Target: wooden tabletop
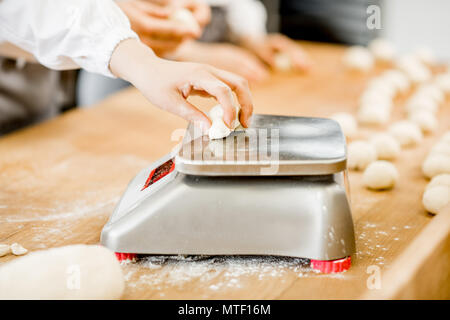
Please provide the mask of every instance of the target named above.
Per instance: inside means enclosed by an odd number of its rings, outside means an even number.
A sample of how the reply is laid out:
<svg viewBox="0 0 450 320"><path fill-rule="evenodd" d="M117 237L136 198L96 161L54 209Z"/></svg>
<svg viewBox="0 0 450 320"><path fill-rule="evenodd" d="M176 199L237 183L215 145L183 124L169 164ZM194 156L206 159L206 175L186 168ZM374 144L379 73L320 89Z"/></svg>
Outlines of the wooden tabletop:
<svg viewBox="0 0 450 320"><path fill-rule="evenodd" d="M393 190L380 192L369 191L362 186L360 172L350 172L352 210L355 226L357 252L353 257L353 267L345 273L329 275L318 274L300 265L298 260L266 258L211 258L197 259L152 257L135 264L124 264L123 269L127 284L124 299L211 298L281 299L372 298L449 298L450 211L435 217L426 213L421 204L421 197L427 181L422 175L420 166L428 151L444 131L450 128L450 98L439 112L439 130L434 134L427 136L420 146L402 151L400 158L394 162L400 173L399 183ZM31 251L77 243L94 244L99 242L100 232L132 177L140 170L170 151L178 141L171 141L172 131L186 128L185 121L155 108L135 89L127 89L105 100L94 107L70 111L50 121L0 138L0 243L20 243ZM314 59L315 65L308 74L276 74L267 81L252 87L256 113L326 117L337 111L356 112L358 98L369 78L383 71L382 65L365 75L347 71L341 62L345 48L331 45L305 44L306 49ZM392 121L404 117L402 105L406 96L396 100ZM198 98L192 101L206 110L212 105L212 101ZM360 130L361 139L384 128L364 128ZM14 256L0 257L0 264L12 260ZM376 289L376 278L380 274L381 289Z"/></svg>

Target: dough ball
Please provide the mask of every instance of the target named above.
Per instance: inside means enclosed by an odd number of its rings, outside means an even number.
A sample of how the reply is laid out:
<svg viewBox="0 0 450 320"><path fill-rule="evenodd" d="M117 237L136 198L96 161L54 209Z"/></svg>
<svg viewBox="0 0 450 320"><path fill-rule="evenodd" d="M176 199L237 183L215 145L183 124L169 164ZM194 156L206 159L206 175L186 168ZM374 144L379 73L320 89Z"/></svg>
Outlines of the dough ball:
<svg viewBox="0 0 450 320"><path fill-rule="evenodd" d="M398 180L399 175L397 170L395 166L391 163L387 161L381 160L370 163L365 170L363 176L363 183L367 188L376 190L392 188Z"/></svg>
<svg viewBox="0 0 450 320"><path fill-rule="evenodd" d="M438 122L434 114L431 112L424 110L419 110L414 112L409 115L409 120L419 126L423 133L430 133L436 131L438 127Z"/></svg>
<svg viewBox="0 0 450 320"><path fill-rule="evenodd" d="M431 178L437 175L443 174L446 173L450 173L450 156L443 155L439 154L431 154L431 155L427 157L422 165L422 170L425 176L429 178Z"/></svg>
<svg viewBox="0 0 450 320"><path fill-rule="evenodd" d="M369 49L372 53L375 58L375 59L383 61L391 61L394 59L395 55L395 50L393 46L390 42L385 39L379 38L378 38L371 41L368 46Z"/></svg>
<svg viewBox="0 0 450 320"><path fill-rule="evenodd" d="M374 146L368 142L364 141L355 141L350 143L348 147L348 156L347 165L349 169L362 170L366 168L369 164L377 159L377 155L376 150Z"/></svg>
<svg viewBox="0 0 450 320"><path fill-rule="evenodd" d="M28 250L24 248L24 247L17 243L13 243L10 248L11 248L11 251L13 254L18 256L26 254L28 251Z"/></svg>
<svg viewBox="0 0 450 320"><path fill-rule="evenodd" d="M367 71L373 68L374 63L374 59L371 53L367 48L360 46L351 46L346 52L344 56L344 61L345 65L351 69L362 71Z"/></svg>
<svg viewBox="0 0 450 320"><path fill-rule="evenodd" d="M121 297L124 289L124 281L120 265L113 253L104 247L95 245L74 245L33 252L23 257L14 260L0 266L0 299L104 299L117 299Z"/></svg>
<svg viewBox="0 0 450 320"><path fill-rule="evenodd" d="M276 69L280 71L287 72L292 70L292 68L293 68L291 59L289 55L285 53L280 52L280 53L275 54L274 61Z"/></svg>
<svg viewBox="0 0 450 320"><path fill-rule="evenodd" d="M371 89L373 90L365 90L361 96L360 98L360 102L361 106L372 105L377 104L375 105L380 105L384 108L390 109L392 106L392 97L389 96L377 90Z"/></svg>
<svg viewBox="0 0 450 320"><path fill-rule="evenodd" d="M2 257L9 254L11 251L10 246L6 244L0 244L0 257Z"/></svg>
<svg viewBox="0 0 450 320"><path fill-rule="evenodd" d="M219 104L215 106L209 111L209 116L212 121L216 119L223 119L224 113L222 106ZM235 108L236 118L233 122L233 128L234 130L238 130L238 128L242 128L243 129L238 118L239 117L240 107L235 98L234 100L234 104Z"/></svg>
<svg viewBox="0 0 450 320"><path fill-rule="evenodd" d="M179 8L170 15L169 18L170 20L175 21L195 31L200 31L200 27L197 21L189 10L184 8Z"/></svg>
<svg viewBox="0 0 450 320"><path fill-rule="evenodd" d="M411 81L417 83L421 83L429 81L432 75L430 71L416 56L412 55L408 55L400 58L397 62L397 67L406 74Z"/></svg>
<svg viewBox="0 0 450 320"><path fill-rule="evenodd" d="M414 51L414 56L418 58L421 62L429 65L433 65L436 64L436 58L433 51L430 47L425 46L421 46Z"/></svg>
<svg viewBox="0 0 450 320"><path fill-rule="evenodd" d="M408 114L413 113L420 110L424 110L429 112L436 113L438 109L438 105L432 98L425 96L417 95L419 96L415 95L409 99L406 105L406 110Z"/></svg>
<svg viewBox="0 0 450 320"><path fill-rule="evenodd" d="M450 94L450 73L444 73L446 74L441 74L436 76L434 80L434 83L444 92L448 94L449 92Z"/></svg>
<svg viewBox="0 0 450 320"><path fill-rule="evenodd" d="M382 74L382 78L388 83L396 88L396 90L401 92L405 92L409 89L410 85L410 81L406 75L402 72L398 70L392 69L393 70L389 70Z"/></svg>
<svg viewBox="0 0 450 320"><path fill-rule="evenodd" d="M449 187L450 187L450 174L441 174L433 177L426 187L426 189L428 189L435 186L443 185Z"/></svg>
<svg viewBox="0 0 450 320"><path fill-rule="evenodd" d="M375 148L377 153L377 158L381 160L392 160L397 158L400 153L401 148L399 144L396 139L392 136L383 132L372 137L370 141Z"/></svg>
<svg viewBox="0 0 450 320"><path fill-rule="evenodd" d="M437 85L429 83L427 84L421 85L417 91L416 95L419 96L429 97L430 98L438 104L442 103L445 99L445 94Z"/></svg>
<svg viewBox="0 0 450 320"><path fill-rule="evenodd" d="M450 144L442 141L432 147L432 148L429 155L444 155L450 157Z"/></svg>
<svg viewBox="0 0 450 320"><path fill-rule="evenodd" d="M232 131L229 127L227 127L222 118L216 118L212 120L212 124L209 130L209 137L211 140L224 138L230 135Z"/></svg>
<svg viewBox="0 0 450 320"><path fill-rule="evenodd" d="M385 124L389 121L390 115L390 111L387 107L380 104L365 104L359 108L357 116L358 122L365 125L381 125Z"/></svg>
<svg viewBox="0 0 450 320"><path fill-rule="evenodd" d="M368 83L366 91L371 91L375 92L380 95L384 96L390 99L391 99L396 95L397 89L392 83L388 82L382 77L377 77Z"/></svg>
<svg viewBox="0 0 450 320"><path fill-rule="evenodd" d="M404 120L397 122L390 126L389 132L399 143L401 147L408 147L416 145L422 141L423 137L422 133L419 127L413 122Z"/></svg>
<svg viewBox="0 0 450 320"><path fill-rule="evenodd" d="M357 123L354 117L350 113L340 112L341 113L336 113L331 116L331 120L332 119L338 122L345 136L350 138L356 136L358 128Z"/></svg>
<svg viewBox="0 0 450 320"><path fill-rule="evenodd" d="M445 185L437 185L426 189L423 195L422 202L424 206L427 211L433 214L437 214L441 212L441 210L445 208L448 204L450 200L450 187Z"/></svg>

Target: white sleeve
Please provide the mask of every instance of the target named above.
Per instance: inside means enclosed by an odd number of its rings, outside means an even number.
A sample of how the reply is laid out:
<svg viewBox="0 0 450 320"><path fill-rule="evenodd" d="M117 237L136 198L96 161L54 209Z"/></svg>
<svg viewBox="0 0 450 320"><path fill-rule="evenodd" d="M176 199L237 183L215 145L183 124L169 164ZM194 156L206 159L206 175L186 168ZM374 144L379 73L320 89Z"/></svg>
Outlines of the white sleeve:
<svg viewBox="0 0 450 320"><path fill-rule="evenodd" d="M267 17L266 9L260 1L254 0L229 0L227 6L227 20L230 30L234 36L241 37L245 36L248 37L258 37L256 38L264 37L267 33L266 27Z"/></svg>
<svg viewBox="0 0 450 320"><path fill-rule="evenodd" d="M89 71L112 77L114 77L109 69L109 61L116 46L123 40L130 38L138 38L136 34L132 31L128 20L119 7L111 0L0 0L0 42L9 42L33 54L40 63L51 69L72 69L80 67Z"/></svg>

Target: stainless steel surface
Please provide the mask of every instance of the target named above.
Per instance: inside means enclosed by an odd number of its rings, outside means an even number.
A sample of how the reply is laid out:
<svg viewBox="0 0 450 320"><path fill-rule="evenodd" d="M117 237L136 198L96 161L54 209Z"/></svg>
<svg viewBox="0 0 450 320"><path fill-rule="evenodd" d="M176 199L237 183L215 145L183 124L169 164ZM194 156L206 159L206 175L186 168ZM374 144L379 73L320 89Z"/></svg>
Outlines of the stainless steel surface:
<svg viewBox="0 0 450 320"><path fill-rule="evenodd" d="M332 120L255 115L252 128L279 129L279 167L283 174L276 173L269 177L261 172L265 165L274 165L271 159L261 159L262 147L252 148L235 142L234 137L238 135L250 138L248 133L236 133L225 141L235 158L257 152L259 158L253 162L244 160L221 160L217 158L196 160L194 156L199 149L193 149L188 158L182 151L190 143L186 137L180 150L166 156L142 171L132 180L110 219L101 232L101 244L117 252L152 254L215 255L271 255L299 257L322 260L333 260L352 255L355 251L355 244L352 217L347 197L348 185L345 168L346 160L345 141L337 123ZM143 189L150 173L175 155L175 170L154 183L149 188ZM192 143L202 143L202 148L210 148L211 142L207 139L193 137ZM268 138L262 137L262 142L274 145L270 133Z"/></svg>
<svg viewBox="0 0 450 320"><path fill-rule="evenodd" d="M352 217L346 195L343 172L325 176L245 177L210 177L186 175L175 171L157 182L149 188L149 192L138 199L133 195L139 191L152 168L148 168L142 175L138 175L130 186L110 220L102 231L101 240L102 244L117 252L157 254L248 255L272 255L300 257L323 260L334 260L353 254L355 249Z"/></svg>
<svg viewBox="0 0 450 320"><path fill-rule="evenodd" d="M207 136L195 137L193 125L189 127L181 148L176 157L177 170L185 174L213 176L250 176L273 175L320 175L336 173L345 170L346 164L346 150L345 139L337 122L329 119L264 115L253 115L251 127L246 131L233 132L230 136L224 139L210 141Z"/></svg>

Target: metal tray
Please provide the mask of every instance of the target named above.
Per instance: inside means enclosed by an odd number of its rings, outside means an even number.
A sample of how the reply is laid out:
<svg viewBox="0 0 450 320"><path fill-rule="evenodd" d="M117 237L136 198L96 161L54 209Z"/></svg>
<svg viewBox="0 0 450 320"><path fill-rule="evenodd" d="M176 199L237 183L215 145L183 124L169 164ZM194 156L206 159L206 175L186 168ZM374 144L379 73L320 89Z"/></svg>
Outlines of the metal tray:
<svg viewBox="0 0 450 320"><path fill-rule="evenodd" d="M175 161L177 171L191 175L220 176L248 176L271 175L318 175L331 174L345 170L346 166L346 148L345 139L338 123L334 120L321 118L297 117L266 115L256 115L252 116L251 125L247 130L234 132L225 139L211 140L206 136L196 135L195 128L191 123L189 126L181 147L176 156Z"/></svg>

